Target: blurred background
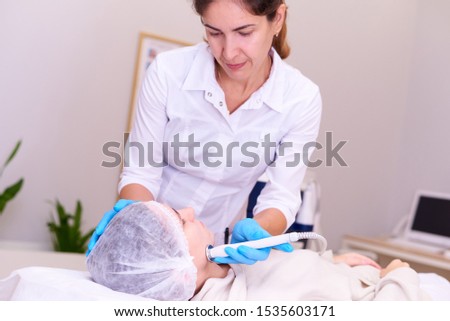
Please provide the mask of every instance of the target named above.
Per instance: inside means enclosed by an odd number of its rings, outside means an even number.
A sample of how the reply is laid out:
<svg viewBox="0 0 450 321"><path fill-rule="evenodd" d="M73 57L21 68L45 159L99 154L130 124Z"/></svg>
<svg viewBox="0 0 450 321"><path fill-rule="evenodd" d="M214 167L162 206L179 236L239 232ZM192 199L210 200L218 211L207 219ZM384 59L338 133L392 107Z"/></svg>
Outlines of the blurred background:
<svg viewBox="0 0 450 321"><path fill-rule="evenodd" d="M337 162L312 169L311 173L321 185L321 226L331 248L339 249L344 233L371 236L387 235L409 210L416 188L450 194L450 125L450 63L450 2L446 0L339 0L288 0L288 38L293 51L287 61L320 86L323 99L323 114L319 142L325 146L326 132L333 132L333 145L347 141L339 153L348 166L340 166ZM55 207L48 202L58 200L74 212L77 199L83 203L83 231L95 227L105 211L112 207L117 197L117 186L120 168L101 167L102 161L109 160L102 152L103 144L112 141L121 142L127 125L140 31L191 43L202 42L204 31L188 0L157 1L153 0L0 0L0 162L4 162L18 140L22 140L21 148L0 179L0 192L20 178L25 178L22 189L0 214L0 243L43 249L51 249L51 240L47 224ZM313 159L326 159L323 149L314 154Z"/></svg>

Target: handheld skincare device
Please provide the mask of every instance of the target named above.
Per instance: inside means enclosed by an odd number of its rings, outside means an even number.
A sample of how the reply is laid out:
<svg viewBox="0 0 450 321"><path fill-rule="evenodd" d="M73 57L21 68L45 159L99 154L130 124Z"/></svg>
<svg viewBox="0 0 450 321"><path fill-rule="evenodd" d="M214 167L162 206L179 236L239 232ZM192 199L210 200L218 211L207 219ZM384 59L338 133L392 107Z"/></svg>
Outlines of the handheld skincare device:
<svg viewBox="0 0 450 321"><path fill-rule="evenodd" d="M321 245L319 253L321 254L325 251L327 247L327 243L326 239L322 236L318 234L311 232L293 232L275 236L269 237L257 240L238 243L228 244L221 245L216 247L212 247L211 245L206 248L206 256L210 262L213 258L222 257L228 257L224 249L227 247L236 248L243 245L257 249L275 246L280 244L298 241L304 239L314 239L320 241Z"/></svg>

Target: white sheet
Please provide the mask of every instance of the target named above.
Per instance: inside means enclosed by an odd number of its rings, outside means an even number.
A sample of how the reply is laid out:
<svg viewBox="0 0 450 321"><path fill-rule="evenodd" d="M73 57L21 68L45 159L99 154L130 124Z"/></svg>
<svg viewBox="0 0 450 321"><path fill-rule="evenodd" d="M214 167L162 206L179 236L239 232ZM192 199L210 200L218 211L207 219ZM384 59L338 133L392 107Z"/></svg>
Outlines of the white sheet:
<svg viewBox="0 0 450 321"><path fill-rule="evenodd" d="M438 301L450 301L450 282L446 279L438 274L432 273L419 273L420 284L421 288L429 294L433 300Z"/></svg>
<svg viewBox="0 0 450 321"><path fill-rule="evenodd" d="M0 281L0 300L64 301L68 301L121 300L125 301L132 300L149 300L138 296L117 292L93 282L88 272L83 271L46 267L28 267L13 271L8 277ZM436 274L430 273L419 273L422 288L427 291L434 300L450 301L450 282L444 278Z"/></svg>
<svg viewBox="0 0 450 321"><path fill-rule="evenodd" d="M107 300L114 301L119 300L123 301L134 300L149 300L142 297L118 292L112 290L94 282L87 271L83 271L46 267L28 267L13 271L10 276L0 281L0 300L44 301L84 301Z"/></svg>

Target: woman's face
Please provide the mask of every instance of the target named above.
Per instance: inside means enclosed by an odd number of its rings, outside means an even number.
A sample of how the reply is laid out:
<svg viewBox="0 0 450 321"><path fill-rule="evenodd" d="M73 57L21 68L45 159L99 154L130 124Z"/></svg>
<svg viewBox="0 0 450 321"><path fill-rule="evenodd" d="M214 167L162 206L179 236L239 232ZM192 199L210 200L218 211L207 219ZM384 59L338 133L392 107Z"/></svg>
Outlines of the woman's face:
<svg viewBox="0 0 450 321"><path fill-rule="evenodd" d="M208 245L214 245L214 236L212 232L208 230L204 224L200 221L195 218L195 214L193 208L187 208L181 209L176 211L168 207L169 210L181 221L183 228L184 233L188 242L189 251L190 255L194 258L194 263L198 269L204 265L209 262L206 257L205 250Z"/></svg>
<svg viewBox="0 0 450 321"><path fill-rule="evenodd" d="M228 77L233 80L242 81L248 80L255 75L261 75L270 61L268 55L269 51L271 47L274 35L280 31L284 20L284 6L280 7L277 12L281 12L281 17L279 13L273 22L269 22L266 16L256 16L249 12L235 0L216 0L210 4L202 16L202 20L206 30L206 36L214 57Z"/></svg>

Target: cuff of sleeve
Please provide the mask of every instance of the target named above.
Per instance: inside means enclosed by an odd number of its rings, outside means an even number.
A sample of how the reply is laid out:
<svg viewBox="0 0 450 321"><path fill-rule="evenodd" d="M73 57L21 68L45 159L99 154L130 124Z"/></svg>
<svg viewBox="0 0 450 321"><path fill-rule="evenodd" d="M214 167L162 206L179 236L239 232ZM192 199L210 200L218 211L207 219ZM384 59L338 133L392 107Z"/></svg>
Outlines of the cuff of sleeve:
<svg viewBox="0 0 450 321"><path fill-rule="evenodd" d="M156 184L152 184L149 182L145 180L133 178L133 179L125 177L122 177L118 185L118 193L120 194L121 190L127 185L133 184L137 184L141 185L151 192L155 200L156 200L159 192L159 186Z"/></svg>
<svg viewBox="0 0 450 321"><path fill-rule="evenodd" d="M254 215L255 214L262 212L262 211L267 209L272 208L278 209L282 213L286 220L286 227L285 231L294 223L295 219L295 217L297 213L292 213L291 209L285 206L282 206L278 204L266 204L268 205L260 206L256 205L253 211Z"/></svg>
<svg viewBox="0 0 450 321"><path fill-rule="evenodd" d="M383 278L381 279L392 279L399 278L406 281L410 283L418 286L419 282L419 278L417 272L411 268L409 267L400 267L390 272Z"/></svg>

